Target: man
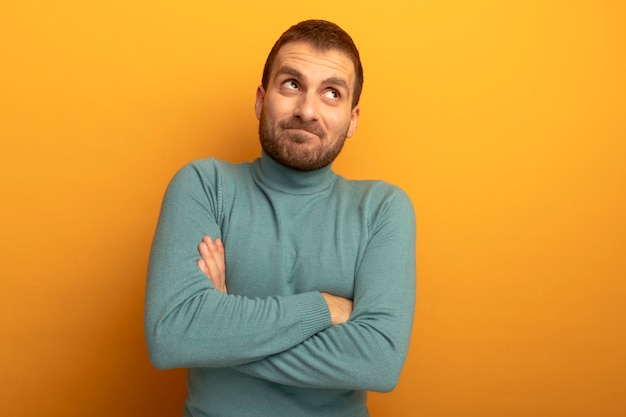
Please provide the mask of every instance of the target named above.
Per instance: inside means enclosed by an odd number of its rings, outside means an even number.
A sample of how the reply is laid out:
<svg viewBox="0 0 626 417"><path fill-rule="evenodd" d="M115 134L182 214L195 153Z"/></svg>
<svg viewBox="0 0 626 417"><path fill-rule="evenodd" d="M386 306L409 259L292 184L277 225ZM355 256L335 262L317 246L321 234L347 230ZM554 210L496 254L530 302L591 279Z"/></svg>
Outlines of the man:
<svg viewBox="0 0 626 417"><path fill-rule="evenodd" d="M252 163L233 164L213 159L192 162L177 173L166 191L150 258L146 302L146 334L151 361L159 368L189 367L184 416L367 416L366 390L389 391L395 387L407 353L414 309L415 283L415 225L411 201L400 189L380 181L348 181L330 170L346 139L354 134L360 114L358 105L363 78L359 54L350 36L335 24L324 21L304 21L288 29L275 44L268 57L256 96L256 112L263 155Z"/></svg>

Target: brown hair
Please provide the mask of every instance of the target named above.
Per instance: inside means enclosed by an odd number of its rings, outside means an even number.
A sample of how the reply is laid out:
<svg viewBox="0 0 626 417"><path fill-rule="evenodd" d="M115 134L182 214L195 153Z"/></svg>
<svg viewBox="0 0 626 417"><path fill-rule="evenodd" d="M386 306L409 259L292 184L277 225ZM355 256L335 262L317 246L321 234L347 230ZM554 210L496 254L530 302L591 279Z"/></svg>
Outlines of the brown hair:
<svg viewBox="0 0 626 417"><path fill-rule="evenodd" d="M291 27L281 35L274 45L267 58L264 68L262 78L262 85L264 89L267 89L271 72L276 55L282 46L291 42L305 42L322 51L326 51L332 49L337 49L347 54L354 63L355 71L355 78L352 102L352 107L355 108L359 101L363 83L363 70L358 50L349 34L342 29L337 25L331 22L323 20L306 20Z"/></svg>

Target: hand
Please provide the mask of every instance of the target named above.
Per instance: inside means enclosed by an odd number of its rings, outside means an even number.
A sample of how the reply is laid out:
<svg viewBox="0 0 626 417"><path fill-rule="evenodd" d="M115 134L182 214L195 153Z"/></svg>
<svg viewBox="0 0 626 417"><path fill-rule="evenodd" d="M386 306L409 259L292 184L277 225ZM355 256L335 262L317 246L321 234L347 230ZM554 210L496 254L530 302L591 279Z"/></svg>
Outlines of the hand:
<svg viewBox="0 0 626 417"><path fill-rule="evenodd" d="M342 297L337 296L327 293L321 293L325 300L328 306L330 312L332 325L342 324L348 321L353 310L353 301Z"/></svg>
<svg viewBox="0 0 626 417"><path fill-rule="evenodd" d="M200 244L199 243L198 249L201 256L197 263L198 266L201 270L211 281L217 290L226 293L227 291L226 285L225 260L225 253L224 246L220 238L218 238L213 241L209 236L205 236Z"/></svg>

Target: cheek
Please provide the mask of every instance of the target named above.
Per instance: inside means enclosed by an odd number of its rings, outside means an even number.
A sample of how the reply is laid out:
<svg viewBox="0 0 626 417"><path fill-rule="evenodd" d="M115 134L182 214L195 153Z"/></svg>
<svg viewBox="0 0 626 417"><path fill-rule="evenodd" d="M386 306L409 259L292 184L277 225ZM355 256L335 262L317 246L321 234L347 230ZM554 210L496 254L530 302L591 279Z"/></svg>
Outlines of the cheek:
<svg viewBox="0 0 626 417"><path fill-rule="evenodd" d="M324 122L329 129L336 129L342 127L345 123L345 116L342 112L332 111L328 111L323 117Z"/></svg>
<svg viewBox="0 0 626 417"><path fill-rule="evenodd" d="M293 111L294 104L287 98L281 96L276 94L274 94L269 97L270 98L265 100L264 106L266 110L270 113L276 118L284 117L286 115L290 115Z"/></svg>
<svg viewBox="0 0 626 417"><path fill-rule="evenodd" d="M335 114L330 117L326 119L327 123L327 127L331 130L342 133L343 134L347 130L350 125L351 119L350 115L342 114Z"/></svg>

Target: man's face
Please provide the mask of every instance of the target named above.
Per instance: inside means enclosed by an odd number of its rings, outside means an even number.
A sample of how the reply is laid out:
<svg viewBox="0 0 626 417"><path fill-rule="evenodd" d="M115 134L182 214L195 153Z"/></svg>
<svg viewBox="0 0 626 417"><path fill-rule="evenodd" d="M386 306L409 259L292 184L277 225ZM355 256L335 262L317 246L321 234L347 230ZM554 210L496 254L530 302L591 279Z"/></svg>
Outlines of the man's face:
<svg viewBox="0 0 626 417"><path fill-rule="evenodd" d="M335 49L321 51L303 42L294 42L283 45L275 58L266 91L261 85L257 90L255 110L260 123L259 134L263 150L271 157L282 164L296 170L309 171L321 168L330 164L339 153L347 137L351 137L356 129L360 112L359 107L352 108L352 98L355 77L353 61L344 53Z"/></svg>

